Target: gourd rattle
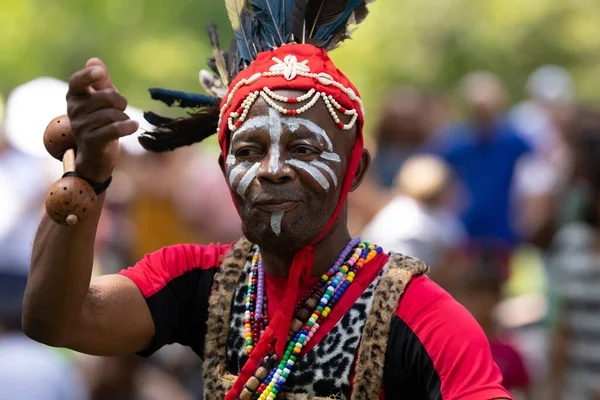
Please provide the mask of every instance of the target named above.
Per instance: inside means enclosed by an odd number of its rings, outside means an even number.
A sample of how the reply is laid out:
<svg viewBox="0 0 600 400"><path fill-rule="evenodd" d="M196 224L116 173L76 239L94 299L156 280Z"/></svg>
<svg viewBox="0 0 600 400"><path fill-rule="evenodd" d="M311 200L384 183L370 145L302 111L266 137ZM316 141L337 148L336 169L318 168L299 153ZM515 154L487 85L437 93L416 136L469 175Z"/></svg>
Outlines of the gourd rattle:
<svg viewBox="0 0 600 400"><path fill-rule="evenodd" d="M65 226L74 226L80 221L84 221L94 212L97 200L95 191L89 183L83 179L75 176L75 161L76 143L72 133L70 122L66 114L53 119L46 128L43 139L46 150L55 158L62 161L64 175L50 187L46 195L45 202L46 212L53 221Z"/></svg>

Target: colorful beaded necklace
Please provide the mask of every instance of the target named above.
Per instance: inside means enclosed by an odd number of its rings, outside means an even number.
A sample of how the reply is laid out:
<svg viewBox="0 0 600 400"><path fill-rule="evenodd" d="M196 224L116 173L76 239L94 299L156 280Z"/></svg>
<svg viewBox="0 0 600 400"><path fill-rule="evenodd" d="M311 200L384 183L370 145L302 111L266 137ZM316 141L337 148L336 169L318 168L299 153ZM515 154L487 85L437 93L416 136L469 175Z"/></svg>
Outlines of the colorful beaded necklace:
<svg viewBox="0 0 600 400"><path fill-rule="evenodd" d="M303 298L296 307L288 335L288 343L281 361L277 365L276 354L265 358L261 366L256 370L255 375L248 380L240 396L242 400L260 399L258 400L275 399L300 356L302 350L310 341L322 322L338 302L361 268L382 252L382 248L367 242L360 242L360 238L356 237L350 241L329 270L322 275L318 283ZM247 354L251 354L255 343L257 343L268 324L266 300L264 289L264 273L259 249L253 256L249 275L244 324Z"/></svg>

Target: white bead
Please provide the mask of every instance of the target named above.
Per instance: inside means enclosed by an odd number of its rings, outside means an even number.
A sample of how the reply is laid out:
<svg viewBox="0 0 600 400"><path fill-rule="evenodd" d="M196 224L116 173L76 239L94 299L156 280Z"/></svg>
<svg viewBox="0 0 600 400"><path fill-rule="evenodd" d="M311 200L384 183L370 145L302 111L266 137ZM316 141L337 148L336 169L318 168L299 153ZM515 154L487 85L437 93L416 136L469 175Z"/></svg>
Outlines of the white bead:
<svg viewBox="0 0 600 400"><path fill-rule="evenodd" d="M261 77L263 75L259 72L256 73L251 76L251 77L246 80L246 85L249 85L253 83Z"/></svg>
<svg viewBox="0 0 600 400"><path fill-rule="evenodd" d="M351 88L347 88L346 91L349 98L353 101L357 99L357 97L355 93Z"/></svg>

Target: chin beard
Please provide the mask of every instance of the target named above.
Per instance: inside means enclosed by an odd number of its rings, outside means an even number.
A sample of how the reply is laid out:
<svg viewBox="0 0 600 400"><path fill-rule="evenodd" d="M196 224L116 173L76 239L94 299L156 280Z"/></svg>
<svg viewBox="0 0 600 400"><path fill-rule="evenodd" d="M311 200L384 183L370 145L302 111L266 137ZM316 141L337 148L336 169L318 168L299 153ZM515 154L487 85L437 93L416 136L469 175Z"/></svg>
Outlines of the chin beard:
<svg viewBox="0 0 600 400"><path fill-rule="evenodd" d="M318 234L309 236L309 231L303 228L301 224L295 223L293 228L282 222L280 234L276 234L270 224L266 223L254 224L250 224L242 223L242 231L247 239L256 244L261 248L270 252L284 254L294 253L304 246L309 244Z"/></svg>

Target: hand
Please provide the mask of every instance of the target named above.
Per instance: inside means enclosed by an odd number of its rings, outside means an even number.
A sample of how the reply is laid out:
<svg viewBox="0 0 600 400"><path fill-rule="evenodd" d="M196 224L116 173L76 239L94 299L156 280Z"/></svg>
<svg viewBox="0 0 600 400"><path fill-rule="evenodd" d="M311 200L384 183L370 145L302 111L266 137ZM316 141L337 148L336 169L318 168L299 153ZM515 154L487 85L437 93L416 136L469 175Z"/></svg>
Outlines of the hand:
<svg viewBox="0 0 600 400"><path fill-rule="evenodd" d="M92 57L87 63L85 68L72 75L69 81L69 90L67 96L67 111L77 146L76 170L84 177L98 183L104 182L110 177L118 159L120 149L118 139L136 132L139 126L137 122L130 119L124 112L127 106L127 101L117 90L113 84L107 69L101 60Z"/></svg>

